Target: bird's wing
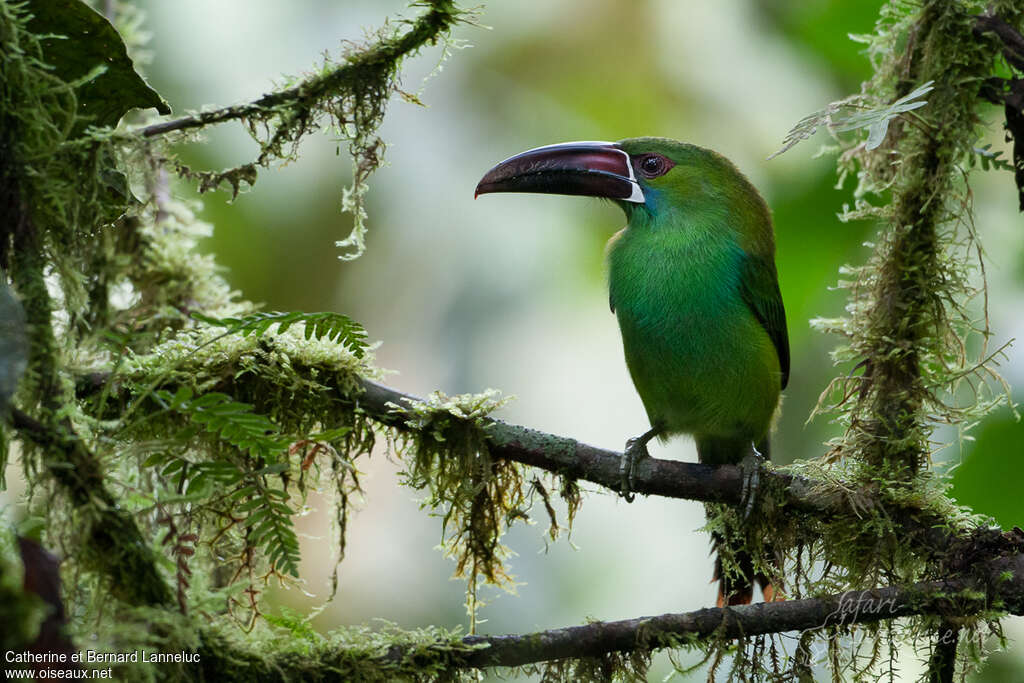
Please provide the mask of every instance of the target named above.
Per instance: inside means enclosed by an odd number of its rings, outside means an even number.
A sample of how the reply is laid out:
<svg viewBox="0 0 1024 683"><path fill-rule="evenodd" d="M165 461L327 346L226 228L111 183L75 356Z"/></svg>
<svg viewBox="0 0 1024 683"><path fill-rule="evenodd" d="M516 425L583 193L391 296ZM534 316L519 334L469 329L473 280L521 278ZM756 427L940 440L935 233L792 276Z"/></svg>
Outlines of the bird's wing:
<svg viewBox="0 0 1024 683"><path fill-rule="evenodd" d="M781 372L781 388L785 388L788 382L790 367L790 356L785 313L774 264L771 260L760 256L746 254L741 271L740 286L742 297L763 327L774 344L778 356Z"/></svg>

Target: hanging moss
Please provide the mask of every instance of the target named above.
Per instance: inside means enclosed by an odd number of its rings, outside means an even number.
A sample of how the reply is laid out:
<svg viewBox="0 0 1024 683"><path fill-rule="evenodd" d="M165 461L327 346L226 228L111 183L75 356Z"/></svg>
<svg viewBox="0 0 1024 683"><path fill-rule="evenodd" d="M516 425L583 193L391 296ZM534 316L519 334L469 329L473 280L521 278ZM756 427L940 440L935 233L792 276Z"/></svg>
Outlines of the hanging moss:
<svg viewBox="0 0 1024 683"><path fill-rule="evenodd" d="M818 409L845 426L845 435L833 441L825 463L800 466L799 473L844 487L855 506L860 491L872 491L885 505L862 509L859 518L829 520L806 533L787 524L797 548L797 595L938 577L946 568L936 563L925 533L907 535L903 519L897 523L892 511L920 510L924 518L943 520L948 529L964 535L984 520L960 509L944 495L945 478L926 469L931 463L933 429L943 423L965 430L1009 396L992 365L996 355L987 348L987 320L972 309L984 286L973 283L984 272L965 171L973 162L983 123L978 119L980 85L988 75L1002 68L999 47L973 33L976 15L990 10L1016 26L1022 17L1019 3L945 2L914 3L895 0L883 8L874 36L863 37L876 74L859 95L823 111L817 122L827 122L851 103L870 111L860 117L881 123L864 135L840 138L840 176L857 178L853 208L847 208L843 219L872 219L880 225L871 256L863 266L843 268L841 285L851 293L846 317L814 321L820 329L845 336L847 342L832 354L844 371L823 394ZM831 669L879 674L897 655L901 642L928 652L933 644L936 622L912 618L880 629L851 631L854 637L876 638L868 656L832 645ZM913 92L927 102L887 118L875 115ZM985 625L984 620L966 623L960 639L970 642ZM977 358L966 353L976 339L981 341Z"/></svg>
<svg viewBox="0 0 1024 683"><path fill-rule="evenodd" d="M212 229L196 218L197 205L175 201L168 170L190 173L174 162L158 131L116 132L109 127L135 102L127 92L142 84L108 22L77 1L65 13L36 12L35 24L24 4L0 1L0 181L2 224L0 259L26 312L31 349L28 369L16 396L18 436L30 490L29 504L42 523L44 543L63 552L74 636L103 651L204 652L211 671L245 680L346 672L365 680L422 679L445 668L444 633L400 634L409 654L388 658L385 645L399 638L398 631L357 629L300 651L283 646L279 633L232 643L230 651L213 650L238 623L257 628L263 588L270 579L296 580L300 550L293 525L311 489L332 489L340 559L352 498L360 495L358 459L369 454L376 435L358 405L362 379L378 375L358 325L337 314L282 314L276 328L211 327L218 320L259 316L227 286L211 256L197 254L197 243ZM299 139L320 127L324 115L352 145L357 175L352 204L362 228L361 194L383 148L375 133L396 86L402 59L427 44L443 42L462 14L451 2L430 2L420 20L387 27L369 45L357 46L310 78L295 82L244 111L234 109L222 120L242 119L262 144L256 162L205 180L252 184L256 167L292 157ZM37 623L32 598L15 590L15 574L4 569L0 581L16 637L26 641ZM132 680L223 678L188 666L130 666ZM37 33L75 33L74 50L54 52ZM109 49L117 52L98 70L81 55ZM129 33L139 38L138 15L121 11ZM255 678L246 676L241 660L253 662ZM429 642L433 648L425 655L413 645ZM259 650L272 641L278 653Z"/></svg>
<svg viewBox="0 0 1024 683"><path fill-rule="evenodd" d="M977 237L971 216L970 195L962 170L974 158L974 145L982 133L977 113L981 80L995 69L1000 51L974 35L975 16L989 8L985 3L963 2L912 3L894 2L885 7L869 49L876 76L864 86L864 99L884 103L900 97L922 82L933 83L926 105L892 121L882 144L872 150L859 139L849 143L840 161L845 174L858 176L857 205L846 218L874 218L883 225L871 259L863 266L844 271L851 278L840 284L851 291L850 317L817 321L821 328L847 336L849 343L835 352L836 361L856 363L857 376L840 378L832 384L843 407L835 412L847 427L846 436L833 444L833 455L863 458L871 475L905 480L930 462L929 438L936 422L968 425L1006 398L1003 384L988 381L995 376L986 342L988 329L978 327L968 303L981 292L972 282L971 271L979 271ZM1008 2L992 9L1015 24L1021 12ZM978 359L967 356L967 336L979 336L983 341ZM962 385L971 385L976 400L963 404Z"/></svg>

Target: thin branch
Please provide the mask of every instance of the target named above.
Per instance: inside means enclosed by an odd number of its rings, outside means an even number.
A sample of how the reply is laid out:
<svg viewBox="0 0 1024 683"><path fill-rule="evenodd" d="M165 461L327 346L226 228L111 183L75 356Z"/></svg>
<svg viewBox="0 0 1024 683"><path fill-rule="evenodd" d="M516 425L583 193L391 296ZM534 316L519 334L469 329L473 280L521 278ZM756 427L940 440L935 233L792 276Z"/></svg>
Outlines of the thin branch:
<svg viewBox="0 0 1024 683"><path fill-rule="evenodd" d="M1024 554L991 560L972 575L902 587L894 586L861 591L851 591L820 598L754 604L727 608L707 608L685 613L668 614L611 622L602 622L523 635L469 636L462 640L465 644L485 647L458 658L457 665L462 667L515 666L570 657L591 657L608 653L673 646L688 636L736 638L855 624L870 623L912 615L935 614L951 617L974 615L998 605L1011 614L1024 614Z"/></svg>
<svg viewBox="0 0 1024 683"><path fill-rule="evenodd" d="M800 633L806 648L806 635L831 627L871 623L913 615L936 614L951 619L999 610L1024 615L1024 555L1015 554L975 564L965 573L943 580L849 592L816 598L664 614L618 621L599 622L526 634L472 636L425 646L413 643L392 645L382 656L372 656L370 666L403 668L411 663L418 667L440 666L443 670L494 667L513 667L571 658L599 657L607 654L678 647L696 639L731 639L792 632ZM202 636L199 661L204 673L212 679L225 670L237 677L265 681L311 680L323 673L326 680L335 680L340 662L351 668L353 652L338 648L318 654L315 665L306 657L277 656L268 661L265 654L257 656L219 638Z"/></svg>
<svg viewBox="0 0 1024 683"><path fill-rule="evenodd" d="M225 107L147 126L140 131L143 137L153 137L176 131L203 127L232 120L243 120L266 112L278 106L297 101L311 102L332 96L345 83L354 80L363 69L383 63L392 63L404 56L415 52L427 44L433 45L460 19L461 13L450 0L429 0L430 9L412 24L410 30L398 38L381 41L368 50L351 56L344 64L330 71L306 79L291 88L267 94L250 103Z"/></svg>
<svg viewBox="0 0 1024 683"><path fill-rule="evenodd" d="M953 683L955 674L957 649L961 626L953 620L945 619L937 631L936 642L929 663L929 683Z"/></svg>

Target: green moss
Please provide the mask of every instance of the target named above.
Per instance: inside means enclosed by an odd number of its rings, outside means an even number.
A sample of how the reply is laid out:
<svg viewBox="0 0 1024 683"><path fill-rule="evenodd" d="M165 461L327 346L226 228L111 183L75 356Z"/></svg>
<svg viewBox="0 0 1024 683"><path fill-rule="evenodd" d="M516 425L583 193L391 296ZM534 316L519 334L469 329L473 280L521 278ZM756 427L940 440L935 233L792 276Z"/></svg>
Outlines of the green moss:
<svg viewBox="0 0 1024 683"><path fill-rule="evenodd" d="M177 168L160 136L91 128L78 99L89 79L63 83L48 66L41 39L28 31L25 6L0 0L0 191L4 216L0 258L28 316L32 358L14 403L39 425L17 434L31 494L28 503L44 522L42 542L65 553L64 574L75 636L105 651L166 650L203 651L205 637L220 645L236 625L257 626L263 586L273 577L290 582L297 573L298 543L292 524L311 488L332 489L340 560L351 498L360 494L357 458L368 456L376 435L358 405L362 379L379 374L364 346L315 333L308 338L299 324L284 332L213 329L190 314L222 317L251 315L255 307L230 290L211 257L197 254L196 245L212 228L196 219L197 205L175 201L167 171ZM223 174L200 174L204 183L252 184L256 166L291 157L300 138L328 122L351 144L357 172L351 205L362 227L362 193L383 147L376 135L387 99L395 91L402 58L425 45L447 40L447 32L463 15L450 1L431 2L419 21L387 26L374 44L352 47L341 60L244 111L231 109L228 118L242 118L262 144L258 160ZM445 636L434 632L419 636L384 629L372 637L341 634L301 653L284 646L278 635L235 641L229 651L205 650L218 672L234 671L232 663L251 662L267 680L308 671L327 678L345 670L367 680L421 679L447 666ZM38 621L32 597L21 595L5 563L0 581L10 632L27 639ZM132 667L131 679L188 679L200 672L183 665L177 668ZM138 14L118 10L132 36L129 53L140 54ZM400 638L410 654L395 658L381 653ZM272 641L280 656L261 650Z"/></svg>
<svg viewBox="0 0 1024 683"><path fill-rule="evenodd" d="M296 681L398 681L475 680L473 673L454 670L451 664L463 653L471 652L476 647L463 644L461 634L434 628L403 630L383 621L375 628L358 626L339 629L323 635L282 623L281 627L258 622L250 632L242 633L232 625L208 624L197 626L188 619L163 611L136 609L119 612L119 620L106 620L89 635L103 643L102 652L138 652L150 659L162 653L183 653L189 660L181 663L133 662L113 666L115 677L139 681L233 681L282 683Z"/></svg>
<svg viewBox="0 0 1024 683"><path fill-rule="evenodd" d="M640 649L625 653L610 653L600 657L574 658L553 661L544 665L540 670L542 680L561 683L600 681L620 681L632 683L641 683L649 680L647 673L650 663L650 652ZM534 668L528 671L535 672Z"/></svg>
<svg viewBox="0 0 1024 683"><path fill-rule="evenodd" d="M337 59L326 58L315 73L300 79L288 79L282 87L252 103L196 114L169 124L158 124L145 131L149 136L171 131L195 129L233 120L241 121L261 149L255 160L221 172L196 171L171 158L161 158L160 164L172 167L180 176L198 181L201 193L227 184L235 197L241 188L255 183L258 168L296 159L299 141L322 128L329 128L338 139L347 143L353 164L353 184L343 192L340 209L353 215L353 229L349 235L335 244L343 251L339 257L346 260L357 258L365 251L366 220L365 201L369 178L382 162L385 143L377 134L390 99L395 94L418 104L418 98L398 87L401 68L405 57L416 54L426 44L444 43L443 56L448 57L452 46L458 44L448 36L453 26L471 19L471 14L460 9L451 0L434 0L423 4L427 9L417 21L387 25L375 33L368 44L353 44Z"/></svg>
<svg viewBox="0 0 1024 683"><path fill-rule="evenodd" d="M853 209L847 208L844 219L874 219L880 226L870 259L862 266L842 268L840 285L851 292L846 317L815 320L817 328L846 337L832 357L845 368L822 395L817 412L829 414L846 432L831 442L824 462L799 464L792 471L827 483L821 494L845 497L860 514L803 525L775 517L767 522L788 549L796 548L796 577L787 577L792 594L805 595L938 578L947 567L930 556L926 530L938 525L955 534L968 534L980 520L945 497L946 479L929 471L933 432L938 424L954 425L962 434L994 407L1009 400L1009 392L993 367L996 356L986 346L989 330L978 322L977 306L985 287L972 284L982 268L965 169L973 164L975 143L981 134L978 90L984 78L1002 67L998 45L973 35L974 16L988 10L1017 25L1022 14L1018 3L1001 3L997 9L976 1L910 3L895 0L884 7L874 34L866 39L875 74L855 99L858 105L880 110L927 82L934 82L925 106L891 120L881 145L865 144L864 134L841 139L840 176L856 178ZM883 636L889 654L876 642L866 662L833 646L829 658L835 676L840 669L880 673L904 641L929 649L938 626L927 619L909 619L868 633ZM973 640L985 625L973 622L964 626L964 641ZM907 531L917 520L919 532L907 535ZM981 348L973 358L967 348ZM975 596L950 596L968 601Z"/></svg>
<svg viewBox="0 0 1024 683"><path fill-rule="evenodd" d="M435 391L426 400L393 409L404 416L416 435L411 440L402 434L395 445L406 463L403 482L416 489L427 490L429 495L422 504L442 519L442 544L446 555L456 559L455 576L468 580L467 608L471 617L471 632L475 623L475 616L480 603L477 592L478 579L510 590L514 588L514 578L506 571L505 562L512 552L500 541L505 529L530 506L521 465L505 460L492 458L487 445L484 417L508 401L497 399L497 393L492 390L481 394L450 397Z"/></svg>
<svg viewBox="0 0 1024 683"><path fill-rule="evenodd" d="M846 269L843 285L851 290L850 317L818 321L820 328L846 336L849 342L833 354L839 363L855 362L861 373L837 379L823 398L834 402L834 412L847 428L845 436L832 444L834 455L865 459L873 473L905 480L929 462L929 438L936 422L968 426L1008 397L993 368L985 342L989 330L978 327L968 303L982 291L970 284L981 250L977 247L968 187L962 169L973 159L975 143L981 133L977 112L979 83L996 67L999 51L990 43L972 36L973 16L986 9L980 2L935 2L917 6L896 1L885 7L869 49L876 75L865 87L863 97L884 105L925 81L935 82L926 106L893 121L883 145L870 151L857 140L849 142L840 160L844 173L857 176L858 206L847 218L874 218L883 225L872 258L864 266ZM979 358L966 354L968 335L981 337ZM1016 20L1020 11L1006 7L1005 19ZM883 203L867 204L868 197L877 197Z"/></svg>

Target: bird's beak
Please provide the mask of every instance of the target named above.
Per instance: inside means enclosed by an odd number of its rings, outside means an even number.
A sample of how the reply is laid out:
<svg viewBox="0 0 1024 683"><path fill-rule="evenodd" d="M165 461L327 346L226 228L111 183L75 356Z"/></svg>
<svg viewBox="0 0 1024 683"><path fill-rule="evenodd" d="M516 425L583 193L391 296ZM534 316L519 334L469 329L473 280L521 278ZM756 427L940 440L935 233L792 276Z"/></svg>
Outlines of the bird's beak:
<svg viewBox="0 0 1024 683"><path fill-rule="evenodd" d="M611 142L570 142L531 149L502 161L487 172L477 185L475 195L499 192L520 192L591 196L640 203L645 201L643 192L635 177L628 153Z"/></svg>

